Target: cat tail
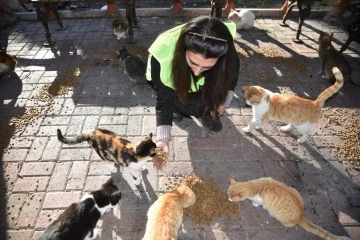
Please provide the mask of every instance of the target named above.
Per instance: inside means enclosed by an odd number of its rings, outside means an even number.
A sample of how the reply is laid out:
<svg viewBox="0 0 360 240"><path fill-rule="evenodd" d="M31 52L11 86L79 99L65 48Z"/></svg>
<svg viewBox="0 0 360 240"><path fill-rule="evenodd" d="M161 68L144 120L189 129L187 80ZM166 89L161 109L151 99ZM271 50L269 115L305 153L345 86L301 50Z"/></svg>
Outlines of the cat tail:
<svg viewBox="0 0 360 240"><path fill-rule="evenodd" d="M324 104L327 99L340 90L344 83L344 79L342 74L340 70L336 67L333 67L332 70L336 80L334 84L328 88L323 91L318 97L315 101L318 105L319 107L323 107Z"/></svg>
<svg viewBox="0 0 360 240"><path fill-rule="evenodd" d="M329 240L347 240L347 239L351 240L351 239L345 236L340 236L334 235L322 228L314 224L305 218L303 218L303 220L298 224L307 231L316 235L324 239Z"/></svg>
<svg viewBox="0 0 360 240"><path fill-rule="evenodd" d="M94 132L94 130L93 130L86 132L82 133L79 135L75 137L64 137L60 129L57 129L57 136L59 141L66 144L75 144L80 143L85 141L89 141L91 138L91 136Z"/></svg>

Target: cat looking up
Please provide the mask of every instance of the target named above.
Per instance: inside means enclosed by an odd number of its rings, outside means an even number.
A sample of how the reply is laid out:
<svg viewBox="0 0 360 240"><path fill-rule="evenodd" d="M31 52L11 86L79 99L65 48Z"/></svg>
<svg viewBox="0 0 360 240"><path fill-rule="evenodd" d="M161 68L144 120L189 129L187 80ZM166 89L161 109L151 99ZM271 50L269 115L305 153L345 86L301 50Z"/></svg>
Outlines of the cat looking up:
<svg viewBox="0 0 360 240"><path fill-rule="evenodd" d="M196 198L194 193L186 184L185 179L180 186L171 192L167 193L159 197L149 209L147 214L148 218L145 235L142 240L173 240L177 239L179 229L182 222L183 213L183 209L192 206L195 202Z"/></svg>
<svg viewBox="0 0 360 240"><path fill-rule="evenodd" d="M286 227L292 227L298 225L305 229L305 230L314 234L324 239L331 240L352 240L345 236L337 236L330 233L318 226L310 222L306 217L304 213L304 203L301 196L297 190L271 178L262 178L246 182L236 182L234 179L230 179L230 185L227 192L229 201L234 202L239 202L248 199L252 201L253 206L257 207L263 204L263 208L269 212L270 216L275 218Z"/></svg>
<svg viewBox="0 0 360 240"><path fill-rule="evenodd" d="M343 85L343 78L342 74L338 68L334 67L332 71L337 81L333 85L326 89L319 95L317 99L313 101L292 95L275 93L272 92L259 86L242 87L246 90L244 95L247 104L252 106L253 117L248 126L242 129L246 133L256 128L256 129L260 128L263 122L269 120L274 120L283 122L289 124L280 128L283 131L289 131L294 126L302 135L297 141L302 144L307 138L310 133L312 125L321 117L321 109L327 99L337 92Z"/></svg>
<svg viewBox="0 0 360 240"><path fill-rule="evenodd" d="M323 78L329 80L332 84L335 80L334 76L332 73L332 68L335 67L339 68L344 78L344 82L351 82L351 68L348 62L343 55L338 52L331 44L333 34L329 34L324 32L321 32L318 39L319 47L319 57L321 64L321 68L319 74ZM352 83L356 84L355 82Z"/></svg>
<svg viewBox="0 0 360 240"><path fill-rule="evenodd" d="M95 228L98 221L104 214L106 212L111 210L121 199L121 193L117 186L113 184L113 180L111 178L105 183L104 183L100 189L83 196L81 200L77 203L73 203L67 208L64 211L57 219L50 224L42 235L37 240L72 240L95 239L97 235Z"/></svg>
<svg viewBox="0 0 360 240"><path fill-rule="evenodd" d="M128 31L128 27L127 23L123 20L119 18L117 18L113 20L111 25L113 33L117 36L117 40L120 40L122 38L126 38L126 35Z"/></svg>

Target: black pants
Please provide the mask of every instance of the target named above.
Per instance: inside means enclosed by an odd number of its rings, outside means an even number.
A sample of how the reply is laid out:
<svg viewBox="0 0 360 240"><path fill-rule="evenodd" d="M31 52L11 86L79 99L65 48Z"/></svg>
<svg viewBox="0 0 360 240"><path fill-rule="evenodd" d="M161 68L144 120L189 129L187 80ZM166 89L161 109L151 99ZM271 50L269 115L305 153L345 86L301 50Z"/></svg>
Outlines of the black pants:
<svg viewBox="0 0 360 240"><path fill-rule="evenodd" d="M175 100L175 108L181 113L186 116L193 116L197 118L198 118L204 115L206 109L205 108L202 104L201 101L202 92L200 89L200 91L193 93L189 93L190 95L191 103L188 105L184 106L177 97Z"/></svg>

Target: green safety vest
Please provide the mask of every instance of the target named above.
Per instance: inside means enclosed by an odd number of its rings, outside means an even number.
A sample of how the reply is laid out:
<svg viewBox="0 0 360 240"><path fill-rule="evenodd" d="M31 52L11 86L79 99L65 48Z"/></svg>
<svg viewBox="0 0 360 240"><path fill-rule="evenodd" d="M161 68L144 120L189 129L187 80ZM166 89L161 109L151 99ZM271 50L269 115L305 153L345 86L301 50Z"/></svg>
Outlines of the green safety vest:
<svg viewBox="0 0 360 240"><path fill-rule="evenodd" d="M182 27L186 24L183 24L167 31L159 35L153 44L149 47L149 56L147 66L146 77L148 81L151 81L151 58L153 55L160 64L160 78L163 84L168 87L174 89L171 72L172 68L171 64L173 57L177 41L180 35ZM205 79L203 75L198 81L194 82L192 79L191 86L191 92L197 92L200 86L204 85ZM236 31L236 24L232 23L224 23L227 27L234 39Z"/></svg>

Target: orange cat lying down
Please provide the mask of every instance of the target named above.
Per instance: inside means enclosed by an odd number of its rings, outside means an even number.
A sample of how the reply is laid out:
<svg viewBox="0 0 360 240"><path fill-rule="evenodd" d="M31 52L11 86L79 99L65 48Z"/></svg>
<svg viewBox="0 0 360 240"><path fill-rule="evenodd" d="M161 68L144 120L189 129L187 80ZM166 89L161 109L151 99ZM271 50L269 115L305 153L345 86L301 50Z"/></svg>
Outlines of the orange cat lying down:
<svg viewBox="0 0 360 240"><path fill-rule="evenodd" d="M249 132L255 128L260 128L262 123L267 120L274 120L284 122L289 124L280 128L283 131L289 131L293 125L302 135L298 140L299 143L305 142L310 132L312 126L321 116L321 110L326 100L338 91L343 85L343 75L336 66L332 70L336 80L335 84L326 89L319 95L317 99L313 101L292 95L275 93L272 92L259 86L242 87L245 89L245 97L247 104L252 105L253 118L252 119L248 126L242 129L245 132Z"/></svg>
<svg viewBox="0 0 360 240"><path fill-rule="evenodd" d="M230 185L227 192L229 201L234 202L243 201L247 199L251 200L255 207L263 205L263 208L267 210L271 216L275 218L286 227L291 227L299 225L307 231L312 233L324 239L331 240L352 240L345 236L337 236L330 233L318 226L310 222L304 215L304 203L301 196L297 190L271 178L261 178L246 182L236 182L234 179L230 179Z"/></svg>

